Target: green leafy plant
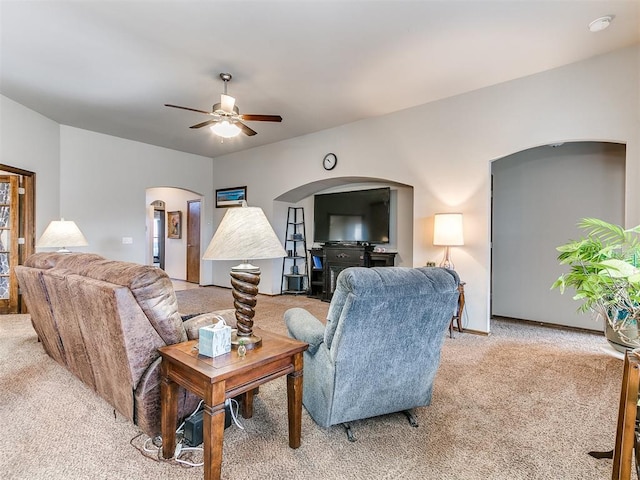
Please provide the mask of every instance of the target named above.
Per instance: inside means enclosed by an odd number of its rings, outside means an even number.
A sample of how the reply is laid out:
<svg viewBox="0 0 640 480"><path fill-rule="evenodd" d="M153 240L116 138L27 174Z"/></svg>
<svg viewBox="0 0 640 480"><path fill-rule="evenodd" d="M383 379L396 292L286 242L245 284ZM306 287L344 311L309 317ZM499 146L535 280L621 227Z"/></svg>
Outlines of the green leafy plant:
<svg viewBox="0 0 640 480"><path fill-rule="evenodd" d="M629 229L594 218L584 218L578 223L578 227L585 232L586 236L557 247L559 264L570 266L569 272L563 274L553 283L552 288L558 288L562 294L567 288L575 290L574 300L583 301L578 308L579 312L592 312L607 319L609 326L627 343L639 342L637 325L640 318L640 270L637 265L640 260L640 225Z"/></svg>

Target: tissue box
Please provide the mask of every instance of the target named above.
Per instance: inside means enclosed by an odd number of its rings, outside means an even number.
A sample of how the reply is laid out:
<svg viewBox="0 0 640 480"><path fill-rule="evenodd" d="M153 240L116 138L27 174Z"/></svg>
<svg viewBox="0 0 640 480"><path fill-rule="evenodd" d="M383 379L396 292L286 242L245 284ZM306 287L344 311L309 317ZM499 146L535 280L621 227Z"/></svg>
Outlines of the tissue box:
<svg viewBox="0 0 640 480"><path fill-rule="evenodd" d="M199 353L209 357L214 357L225 354L230 352L231 348L231 328L221 321L216 324L199 328Z"/></svg>

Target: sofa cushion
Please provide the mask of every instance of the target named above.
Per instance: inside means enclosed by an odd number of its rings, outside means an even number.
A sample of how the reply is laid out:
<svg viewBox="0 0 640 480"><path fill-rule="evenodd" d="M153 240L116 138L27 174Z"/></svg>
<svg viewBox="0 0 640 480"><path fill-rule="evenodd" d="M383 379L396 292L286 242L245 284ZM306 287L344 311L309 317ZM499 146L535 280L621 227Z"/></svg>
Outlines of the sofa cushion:
<svg viewBox="0 0 640 480"><path fill-rule="evenodd" d="M57 332L63 345L68 369L89 386L95 390L95 378L92 366L86 351L86 344L81 329L81 322L83 315L78 315L75 305L74 296L70 291L63 269L52 268L44 271L31 270L30 272L37 272L42 277L49 299L49 305L56 317Z"/></svg>
<svg viewBox="0 0 640 480"><path fill-rule="evenodd" d="M46 287L44 283L42 270L33 269L18 265L14 269L20 285L20 291L31 316L31 322L47 354L63 366L67 366L67 361L64 347L58 333L58 327L56 317L56 312L54 312L51 305Z"/></svg>
<svg viewBox="0 0 640 480"><path fill-rule="evenodd" d="M58 268L68 268L79 275L127 287L131 292L160 337L168 344L180 343L187 340L187 336L182 324L182 320L178 311L177 299L171 281L165 271L153 266L103 259L96 261L90 261L80 264L74 264L73 259L58 261Z"/></svg>
<svg viewBox="0 0 640 480"><path fill-rule="evenodd" d="M69 254L53 252L41 252L29 256L24 263L25 266L42 269L48 269L53 268L59 265L65 266L73 271L77 271L77 266L80 265L99 260L104 260L104 257L96 254L72 253Z"/></svg>

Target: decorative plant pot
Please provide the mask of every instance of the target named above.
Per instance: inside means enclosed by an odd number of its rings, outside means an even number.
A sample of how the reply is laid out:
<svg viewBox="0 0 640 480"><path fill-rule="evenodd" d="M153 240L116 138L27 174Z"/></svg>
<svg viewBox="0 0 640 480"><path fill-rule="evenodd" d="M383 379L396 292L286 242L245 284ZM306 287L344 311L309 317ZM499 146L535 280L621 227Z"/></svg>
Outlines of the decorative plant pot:
<svg viewBox="0 0 640 480"><path fill-rule="evenodd" d="M617 331L613 328L608 320L603 323L605 323L604 333L607 340L612 347L618 351L624 353L628 350L638 348L640 347L640 335L638 331L638 327L636 323L632 323Z"/></svg>

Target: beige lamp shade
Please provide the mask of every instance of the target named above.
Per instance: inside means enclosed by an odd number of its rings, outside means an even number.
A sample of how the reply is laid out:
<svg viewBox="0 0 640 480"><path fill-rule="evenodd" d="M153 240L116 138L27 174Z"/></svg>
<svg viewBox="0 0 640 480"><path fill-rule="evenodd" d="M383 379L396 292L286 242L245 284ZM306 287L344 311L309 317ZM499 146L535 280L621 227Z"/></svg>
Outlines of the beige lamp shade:
<svg viewBox="0 0 640 480"><path fill-rule="evenodd" d="M442 214L435 214L434 219L434 224L433 245L438 246L460 246L464 245L462 217L462 213L446 213Z"/></svg>
<svg viewBox="0 0 640 480"><path fill-rule="evenodd" d="M242 206L228 209L203 256L203 260L238 260L244 262L232 268L230 272L234 303L236 309L237 331L231 338L232 348L237 348L242 344L247 350L259 347L262 343L261 337L254 334L253 329L255 311L260 273L259 267L247 263L251 260L285 257L286 253L283 247L261 209L257 207L248 207L243 200Z"/></svg>
<svg viewBox="0 0 640 480"><path fill-rule="evenodd" d="M52 221L48 226L36 244L36 246L46 248L50 247L55 248L60 248L62 252L68 252L65 247L74 247L87 246L88 242L74 221L66 221L62 218L61 220Z"/></svg>
<svg viewBox="0 0 640 480"><path fill-rule="evenodd" d="M252 260L285 257L286 253L281 242L277 237L261 208L255 207L248 207L243 201L243 206L228 209L213 237L202 258L206 260Z"/></svg>

